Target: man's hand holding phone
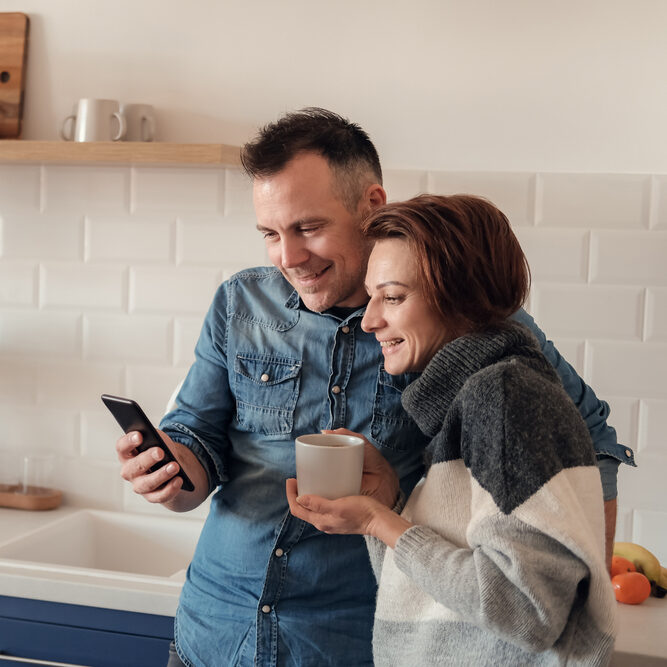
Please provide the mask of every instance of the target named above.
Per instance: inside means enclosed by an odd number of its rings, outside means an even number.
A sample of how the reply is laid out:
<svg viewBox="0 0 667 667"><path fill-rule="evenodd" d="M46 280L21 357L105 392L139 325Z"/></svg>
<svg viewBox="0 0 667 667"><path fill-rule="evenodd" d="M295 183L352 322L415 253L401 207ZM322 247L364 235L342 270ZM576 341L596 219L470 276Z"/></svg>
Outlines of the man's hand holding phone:
<svg viewBox="0 0 667 667"><path fill-rule="evenodd" d="M208 496L208 480L206 472L193 453L185 446L175 442L162 431L157 431L176 459L162 466L165 455L161 447L151 447L141 452L136 448L142 444L142 434L137 431L130 431L115 442L118 459L121 464L121 477L132 484L133 490L150 502L163 504L167 509L177 512L186 512L200 505ZM182 490L183 480L178 474L182 466L193 483L194 491L186 492ZM151 471L158 464L158 468Z"/></svg>
<svg viewBox="0 0 667 667"><path fill-rule="evenodd" d="M189 448L174 441L163 432L156 429L137 403L131 399L104 394L102 400L112 413L125 433L116 443L117 456L121 466L121 477L132 484L134 491L150 502L163 504L172 511L183 512L197 507L208 495L208 478L204 468Z"/></svg>
<svg viewBox="0 0 667 667"><path fill-rule="evenodd" d="M140 431L132 431L119 438L116 444L117 455L121 465L121 477L132 484L134 492L142 496L151 503L165 503L174 499L181 490L183 485L183 479L177 475L180 469L179 463L172 461L153 470L156 465L161 463L165 456L164 451L159 447L155 446L141 452L137 449L143 442L143 437ZM172 452L178 448L178 444L174 442L163 432L158 430L157 432Z"/></svg>

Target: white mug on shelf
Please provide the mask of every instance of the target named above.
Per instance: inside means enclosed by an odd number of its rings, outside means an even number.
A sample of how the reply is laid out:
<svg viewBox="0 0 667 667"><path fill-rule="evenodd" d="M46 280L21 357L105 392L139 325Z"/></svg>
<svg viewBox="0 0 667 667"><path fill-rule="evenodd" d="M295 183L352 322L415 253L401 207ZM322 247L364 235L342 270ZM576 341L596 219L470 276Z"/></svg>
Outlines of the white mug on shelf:
<svg viewBox="0 0 667 667"><path fill-rule="evenodd" d="M73 135L75 128L78 109L78 102L73 105L72 113L65 118L60 129L60 136L63 140L68 141L73 141Z"/></svg>
<svg viewBox="0 0 667 667"><path fill-rule="evenodd" d="M125 119L121 113L118 101L103 99L84 98L79 100L75 114L70 115L64 120L61 130L61 137L67 141L85 142L100 141L118 141L124 138L126 133L126 124Z"/></svg>
<svg viewBox="0 0 667 667"><path fill-rule="evenodd" d="M123 104L121 107L121 113L124 117L126 121L127 129L125 137L125 141L136 141L149 142L155 140L155 118L153 106L148 104Z"/></svg>

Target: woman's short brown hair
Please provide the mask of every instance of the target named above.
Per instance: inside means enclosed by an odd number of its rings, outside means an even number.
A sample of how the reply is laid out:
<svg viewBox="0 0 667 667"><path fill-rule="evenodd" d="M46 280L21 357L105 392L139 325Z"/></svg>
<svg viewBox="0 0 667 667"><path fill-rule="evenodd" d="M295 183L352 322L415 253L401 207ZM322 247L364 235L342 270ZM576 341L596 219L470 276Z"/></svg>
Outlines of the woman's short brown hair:
<svg viewBox="0 0 667 667"><path fill-rule="evenodd" d="M421 276L421 286L426 299L456 336L471 331L478 331L499 324L519 309L527 297L530 285L530 271L524 254L506 216L490 202L480 197L468 195L439 196L433 195L421 195L406 201L388 204L374 211L364 222L364 232L372 240L399 238L405 240L416 257Z"/></svg>

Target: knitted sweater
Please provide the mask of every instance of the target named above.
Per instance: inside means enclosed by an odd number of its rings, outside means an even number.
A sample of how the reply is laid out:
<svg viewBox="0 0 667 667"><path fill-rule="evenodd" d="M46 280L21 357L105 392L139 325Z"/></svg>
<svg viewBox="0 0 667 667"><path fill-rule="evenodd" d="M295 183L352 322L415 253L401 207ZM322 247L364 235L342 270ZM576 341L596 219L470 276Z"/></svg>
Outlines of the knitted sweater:
<svg viewBox="0 0 667 667"><path fill-rule="evenodd" d="M615 602L604 561L604 523L601 485L590 437L584 423L529 331L513 323L495 332L462 336L439 350L422 375L403 392L403 405L431 441L427 449L428 474L414 490L401 514L415 524L400 537L393 551L376 540L368 539L371 559L379 584L373 641L375 664L405 667L415 665L605 665L610 660L614 641Z"/></svg>

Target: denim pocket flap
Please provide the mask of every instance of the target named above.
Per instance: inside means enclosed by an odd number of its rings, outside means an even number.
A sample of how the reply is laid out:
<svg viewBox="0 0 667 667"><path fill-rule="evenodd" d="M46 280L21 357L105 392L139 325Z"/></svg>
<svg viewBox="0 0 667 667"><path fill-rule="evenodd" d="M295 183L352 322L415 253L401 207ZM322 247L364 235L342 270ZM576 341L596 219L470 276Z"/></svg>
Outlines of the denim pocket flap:
<svg viewBox="0 0 667 667"><path fill-rule="evenodd" d="M258 432L266 435L286 437L290 436L293 426L293 415L299 392L301 361L286 357L262 354L237 354L235 361L235 372L234 392L236 397L237 419L240 428L249 432Z"/></svg>
<svg viewBox="0 0 667 667"><path fill-rule="evenodd" d="M279 384L298 377L301 369L301 361L296 360L285 357L279 357L268 355L239 355L235 358L235 372L257 384L265 387Z"/></svg>

